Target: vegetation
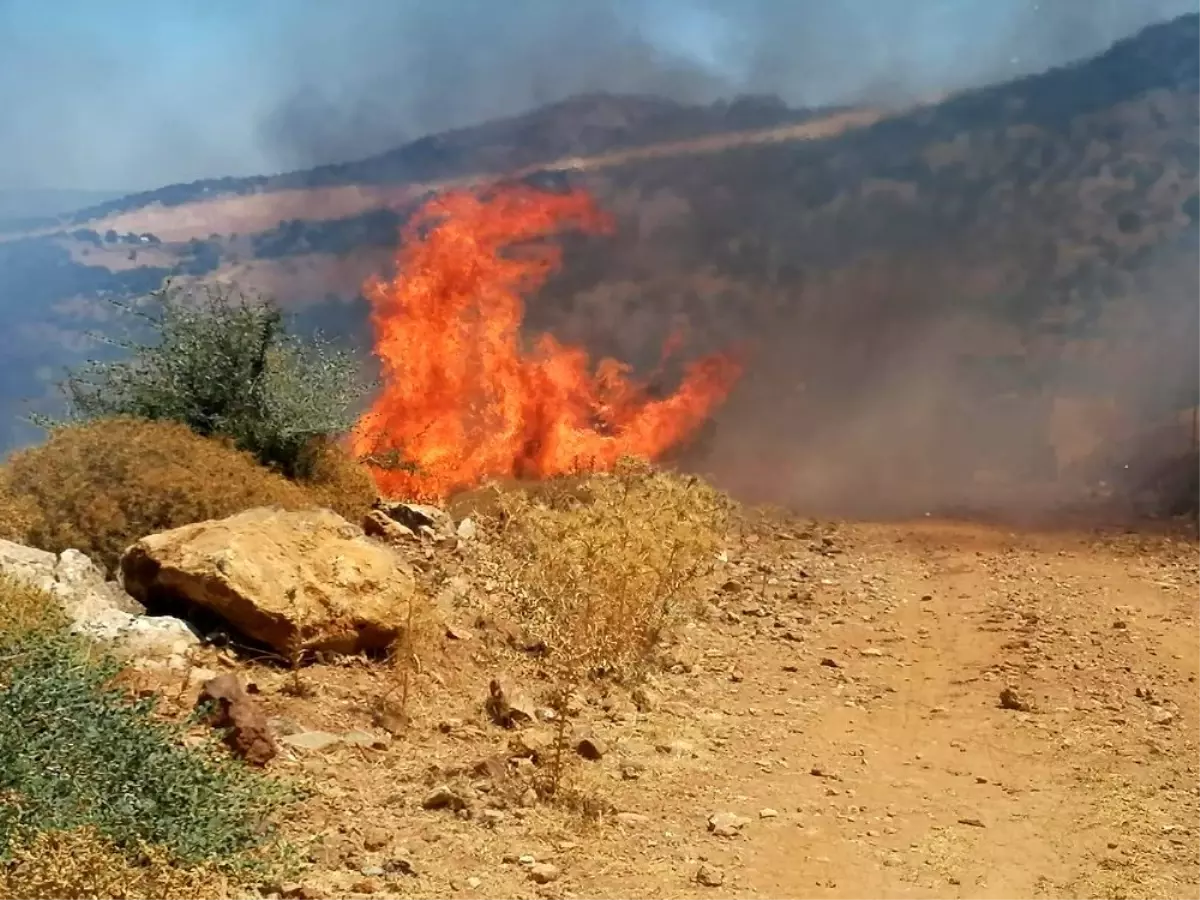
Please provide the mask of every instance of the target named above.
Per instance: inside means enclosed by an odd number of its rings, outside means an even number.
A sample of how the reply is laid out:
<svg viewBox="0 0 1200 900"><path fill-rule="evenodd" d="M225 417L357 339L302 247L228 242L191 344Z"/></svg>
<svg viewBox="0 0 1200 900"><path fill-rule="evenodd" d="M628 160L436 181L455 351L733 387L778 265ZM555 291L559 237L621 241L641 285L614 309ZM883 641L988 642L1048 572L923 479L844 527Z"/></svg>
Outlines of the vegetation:
<svg viewBox="0 0 1200 900"><path fill-rule="evenodd" d="M168 287L153 295L157 310L149 312L128 307L152 333L151 341L127 340L119 343L127 352L127 358L115 361L94 361L71 373L63 385L72 418L86 420L123 416L183 423L200 436L222 436L289 478L306 478L318 467L321 443L349 431L368 388L354 355L316 337L302 342L287 332L281 311L273 304L216 285L190 292Z"/></svg>
<svg viewBox="0 0 1200 900"><path fill-rule="evenodd" d="M499 537L520 603L522 619L546 645L551 666L565 682L577 683L584 678L601 674L634 678L664 630L684 613L701 581L714 567L730 510L729 500L699 479L654 470L638 462L624 461L614 473L555 481L534 494L519 491L502 498L503 524Z"/></svg>
<svg viewBox="0 0 1200 900"><path fill-rule="evenodd" d="M45 444L16 453L0 469L0 511L14 510L13 518L1 517L7 538L57 553L75 547L112 571L125 548L143 536L191 523L230 515L248 508L267 505L300 508L316 503L304 488L258 465L253 457L221 441L199 437L182 424L124 418L55 428ZM327 495L337 494L336 485L328 480L321 488Z"/></svg>
<svg viewBox="0 0 1200 900"><path fill-rule="evenodd" d="M210 896L221 892L222 879L248 865L271 839L271 817L289 797L288 790L222 753L211 743L190 749L183 744L181 727L156 718L154 699L134 701L111 682L119 667L81 639L69 635L53 598L8 578L0 578L0 897L95 897Z"/></svg>

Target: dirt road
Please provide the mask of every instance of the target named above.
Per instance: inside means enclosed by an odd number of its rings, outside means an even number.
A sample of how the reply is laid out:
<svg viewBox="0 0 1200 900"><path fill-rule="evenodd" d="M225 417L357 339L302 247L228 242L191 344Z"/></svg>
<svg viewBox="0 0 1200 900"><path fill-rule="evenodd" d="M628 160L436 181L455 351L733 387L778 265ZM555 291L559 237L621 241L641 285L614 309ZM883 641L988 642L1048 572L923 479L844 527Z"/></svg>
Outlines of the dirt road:
<svg viewBox="0 0 1200 900"><path fill-rule="evenodd" d="M668 670L633 700L628 692L592 698L579 715L607 749L601 760L573 765L570 782L592 816L512 800L476 766L492 753L511 754L510 734L485 723L478 706L494 660L486 633L451 642L436 672L425 672L412 731L383 750L336 747L281 762L280 769L311 776L316 794L289 828L314 861L301 882L280 889L298 896L661 897L1193 897L1200 894L1197 710L1197 549L1194 541L1154 538L1011 534L999 529L952 525L811 527L787 522L764 525L731 548L727 583L667 652ZM310 729L370 728L365 699L378 688L378 675L364 665L310 671L316 694L300 699L285 692L287 675L265 669L253 673L273 713ZM475 812L422 809L422 800L442 782L461 786Z"/></svg>

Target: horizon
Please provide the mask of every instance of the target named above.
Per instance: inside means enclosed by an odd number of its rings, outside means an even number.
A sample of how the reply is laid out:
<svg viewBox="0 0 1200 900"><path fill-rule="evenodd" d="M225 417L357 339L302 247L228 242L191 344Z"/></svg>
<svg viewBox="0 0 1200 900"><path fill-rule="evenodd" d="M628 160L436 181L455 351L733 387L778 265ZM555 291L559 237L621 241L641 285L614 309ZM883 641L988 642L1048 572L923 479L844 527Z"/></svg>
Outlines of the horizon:
<svg viewBox="0 0 1200 900"><path fill-rule="evenodd" d="M56 4L53 15L32 0L0 0L0 69L0 96L8 113L1 126L0 191L12 194L38 191L132 193L211 178L265 175L366 158L432 134L520 114L584 93L653 94L683 103L704 104L745 93L777 94L794 108L906 100L996 83L1095 55L1148 25L1196 10L1183 0L1155 0L1146 4L968 0L928 0L880 11L867 0L852 0L837 7L775 0L589 0L568 8L541 0L484 9L462 0L440 10L420 2L398 7L365 0L335 9L312 2L265 0L248 9L227 0L167 9L138 0L98 7L75 0ZM469 26L458 12L483 20Z"/></svg>

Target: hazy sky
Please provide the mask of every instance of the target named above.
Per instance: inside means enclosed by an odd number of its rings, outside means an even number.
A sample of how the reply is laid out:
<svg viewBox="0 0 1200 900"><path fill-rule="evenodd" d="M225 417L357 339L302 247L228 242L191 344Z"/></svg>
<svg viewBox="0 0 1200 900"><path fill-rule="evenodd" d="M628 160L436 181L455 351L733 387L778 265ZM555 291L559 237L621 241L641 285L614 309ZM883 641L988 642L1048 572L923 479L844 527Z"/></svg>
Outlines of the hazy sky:
<svg viewBox="0 0 1200 900"><path fill-rule="evenodd" d="M650 92L698 102L746 91L778 93L794 105L920 95L993 80L1085 56L1153 21L1197 10L1194 0L421 0L0 0L0 187L146 188L204 177L272 172L379 152L432 131L488 119L586 90Z"/></svg>

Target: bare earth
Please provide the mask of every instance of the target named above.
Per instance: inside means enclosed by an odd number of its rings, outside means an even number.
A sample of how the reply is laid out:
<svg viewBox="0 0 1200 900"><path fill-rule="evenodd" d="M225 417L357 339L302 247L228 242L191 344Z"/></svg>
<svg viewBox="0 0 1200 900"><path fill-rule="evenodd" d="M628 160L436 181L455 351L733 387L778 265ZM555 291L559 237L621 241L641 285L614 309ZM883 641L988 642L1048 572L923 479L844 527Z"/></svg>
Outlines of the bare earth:
<svg viewBox="0 0 1200 900"><path fill-rule="evenodd" d="M593 732L607 748L600 761L572 760L566 783L583 810L518 800L531 765L478 775L476 765L491 755L512 756L509 732L489 722L481 709L489 678L505 670L530 693L540 691L534 663L503 652L498 634L473 622L485 605L478 585L457 596L458 639L445 638L412 685L410 727L379 750L340 745L318 751L288 750L271 766L281 774L308 779L314 791L287 830L311 860L306 872L274 893L290 896L574 897L1194 897L1200 895L1200 799L1197 736L1197 545L1189 538L1010 533L1002 529L941 523L835 526L764 520L734 541L714 599L665 651L667 667L633 703L628 688L588 697L573 727ZM294 697L287 671L239 664L280 727L381 733L372 703L396 685L381 665L356 661L304 670L311 696ZM466 802L468 811L426 810L422 802L443 783ZM739 815L727 837L708 829L715 812ZM546 884L535 883L535 863L556 867Z"/></svg>

